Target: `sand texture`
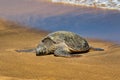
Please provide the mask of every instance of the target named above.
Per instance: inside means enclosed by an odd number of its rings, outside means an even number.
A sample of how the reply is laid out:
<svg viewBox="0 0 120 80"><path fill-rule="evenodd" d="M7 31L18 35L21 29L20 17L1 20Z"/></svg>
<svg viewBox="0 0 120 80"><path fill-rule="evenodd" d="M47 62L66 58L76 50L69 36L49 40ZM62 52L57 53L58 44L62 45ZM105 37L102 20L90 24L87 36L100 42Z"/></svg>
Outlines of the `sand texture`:
<svg viewBox="0 0 120 80"><path fill-rule="evenodd" d="M83 56L76 58L72 58L54 57L53 55L41 56L37 56L33 53L19 53L15 52L15 50L20 49L27 49L36 47L39 42L44 36L48 34L47 32L41 30L27 29L27 28L12 22L9 22L4 20L0 20L0 80L120 80L120 46L116 44L110 42L92 39L88 39L88 43L89 42L91 46L96 47L104 48L106 50L101 52L99 51L91 51L85 54L80 54Z"/></svg>

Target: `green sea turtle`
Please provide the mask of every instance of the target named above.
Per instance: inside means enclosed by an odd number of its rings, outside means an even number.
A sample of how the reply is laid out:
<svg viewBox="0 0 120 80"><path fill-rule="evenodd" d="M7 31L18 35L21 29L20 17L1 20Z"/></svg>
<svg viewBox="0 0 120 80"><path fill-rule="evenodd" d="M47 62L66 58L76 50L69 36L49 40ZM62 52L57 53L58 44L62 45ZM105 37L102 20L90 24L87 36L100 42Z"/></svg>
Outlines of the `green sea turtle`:
<svg viewBox="0 0 120 80"><path fill-rule="evenodd" d="M18 52L27 52L34 51L36 52L36 56L46 55L50 54L54 54L54 56L63 57L73 57L80 56L73 53L82 53L87 52L91 49L98 51L102 51L105 49L98 48L94 48L89 46L88 42L83 38L77 34L73 33L74 32L62 31L56 31L58 32L54 32L49 34L41 40L40 44L36 47L38 48L33 49L23 50L15 50Z"/></svg>

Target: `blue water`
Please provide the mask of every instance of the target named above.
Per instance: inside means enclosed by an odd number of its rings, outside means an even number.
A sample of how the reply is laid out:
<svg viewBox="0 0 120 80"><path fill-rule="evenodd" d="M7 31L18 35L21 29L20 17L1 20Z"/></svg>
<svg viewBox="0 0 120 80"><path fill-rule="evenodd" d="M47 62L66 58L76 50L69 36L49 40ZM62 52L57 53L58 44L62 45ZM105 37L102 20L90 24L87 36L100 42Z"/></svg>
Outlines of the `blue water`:
<svg viewBox="0 0 120 80"><path fill-rule="evenodd" d="M51 6L51 2L48 7L48 5L44 6L42 10L44 12L45 10L43 9L48 9L46 8L50 7L48 11L45 13L49 13L47 14L41 14L41 9L40 7L36 7L34 6L39 6L39 3L38 2L34 3L29 3L32 4L32 5L27 8L35 7L33 11L29 11L25 13L21 13L21 12L14 14L11 12L8 14L6 14L0 13L1 17L11 20L16 21L22 24L29 25L27 26L32 27L45 30L51 31L55 31L62 30L71 31L76 33L79 34L84 37L95 38L112 41L120 43L120 11L103 10L99 9L85 8L72 6L59 4L59 5L56 4ZM65 11L65 9L69 11L64 12L60 14L59 10L60 11L62 12L62 10ZM18 6L17 4L19 10L20 7ZM15 6L11 6L12 8ZM40 8L40 11L36 11L39 10ZM26 1L26 3L25 6L27 3ZM8 2L7 5L9 4ZM26 0L22 0L24 1ZM52 10L52 14L51 12Z"/></svg>
<svg viewBox="0 0 120 80"><path fill-rule="evenodd" d="M62 30L71 31L79 34L85 37L96 38L100 39L113 41L120 42L120 13L116 12L118 13L110 12L112 13L99 13L95 14L93 13L77 14L73 12L65 14L44 18L37 16L31 16L28 22L26 22L27 25L40 29L42 29L50 31L55 31ZM79 11L78 13L80 13Z"/></svg>

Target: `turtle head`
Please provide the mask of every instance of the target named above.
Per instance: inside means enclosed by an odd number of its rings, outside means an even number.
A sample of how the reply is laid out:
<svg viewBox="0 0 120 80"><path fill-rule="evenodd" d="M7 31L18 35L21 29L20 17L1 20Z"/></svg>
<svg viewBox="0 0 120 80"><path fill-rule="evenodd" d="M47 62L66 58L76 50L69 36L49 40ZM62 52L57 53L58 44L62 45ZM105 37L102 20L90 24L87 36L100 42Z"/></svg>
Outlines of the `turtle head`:
<svg viewBox="0 0 120 80"><path fill-rule="evenodd" d="M36 56L46 55L46 48L43 44L39 44L36 49Z"/></svg>

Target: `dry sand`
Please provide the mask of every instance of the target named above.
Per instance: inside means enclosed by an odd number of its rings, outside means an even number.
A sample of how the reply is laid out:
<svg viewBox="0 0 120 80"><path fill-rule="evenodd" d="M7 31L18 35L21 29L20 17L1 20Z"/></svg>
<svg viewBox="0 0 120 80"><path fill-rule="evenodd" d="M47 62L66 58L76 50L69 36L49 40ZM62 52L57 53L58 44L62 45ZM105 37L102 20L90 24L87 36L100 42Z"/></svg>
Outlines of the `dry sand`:
<svg viewBox="0 0 120 80"><path fill-rule="evenodd" d="M28 29L12 22L9 22L4 20L0 20L0 80L120 80L120 46L110 42L92 39L88 39L88 42L94 47L100 47L105 49L106 50L101 52L99 51L91 51L85 54L82 54L82 57L76 58L72 58L54 57L53 55L41 56L35 56L35 54L33 53L19 53L15 52L16 49L31 48L32 48L36 47L39 42L44 36L48 34L49 33L40 30Z"/></svg>

